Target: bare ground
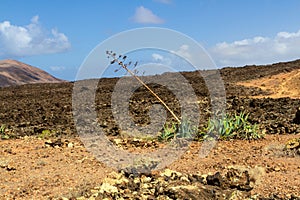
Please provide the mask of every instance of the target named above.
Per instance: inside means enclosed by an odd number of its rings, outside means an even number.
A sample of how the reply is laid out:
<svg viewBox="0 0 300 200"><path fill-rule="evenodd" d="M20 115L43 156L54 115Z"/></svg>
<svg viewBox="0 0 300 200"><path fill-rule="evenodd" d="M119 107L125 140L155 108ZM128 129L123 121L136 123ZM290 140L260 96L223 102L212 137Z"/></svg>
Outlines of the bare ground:
<svg viewBox="0 0 300 200"><path fill-rule="evenodd" d="M60 84L44 84L28 85L4 88L0 90L1 102L0 115L1 123L9 126L5 133L11 137L7 140L0 140L0 199L60 199L64 197L70 199L83 196L89 193L91 189L100 185L105 177L114 170L95 159L94 155L87 151L76 134L73 120L71 104L72 83L62 83ZM225 69L220 72L225 82L227 98L227 112L244 111L250 113L249 118L254 123L259 123L267 132L266 139L248 142L240 140L226 141L219 141L206 158L199 158L199 152L202 142L193 142L186 153L168 167L179 172L188 173L213 174L217 172L222 172L230 166L248 169L255 181L254 188L250 191L251 195L258 194L267 197L275 194L282 198L294 195L300 196L300 173L299 156L286 153L283 149L287 141L294 138L299 138L300 125L293 122L299 104L299 60L291 63L280 63L269 68L252 66L239 69ZM117 79L100 80L99 87L100 95L97 96L100 124L109 134L119 136L119 130L112 118L110 96ZM151 104L156 103L150 95L145 93L144 89L139 89L132 98L131 110L138 124L147 124L147 110ZM199 99L201 112L209 106L205 97L208 91L195 73L184 73L185 77L190 81ZM178 107L169 91L158 89L158 93L164 94L168 104L178 113ZM52 134L47 140L39 138L45 129ZM139 147L130 147L132 151L140 152ZM204 118L201 124L207 120L208 115L204 112Z"/></svg>
<svg viewBox="0 0 300 200"><path fill-rule="evenodd" d="M34 137L28 137L21 139L0 141L1 156L0 163L0 182L2 183L0 189L0 199L58 199L62 197L70 198L83 196L90 189L101 184L102 179L108 175L113 169L96 160L93 155L87 151L78 138L70 139L62 139L64 145L52 147L46 144L47 140ZM202 144L198 142L191 143L189 150L184 155L169 166L170 169L185 173L189 173L212 174L219 171L220 172L231 166L237 166L241 168L247 168L254 173L255 180L255 185L250 194L259 194L267 197L272 194L277 194L282 197L293 194L299 196L300 186L300 165L299 167L300 156L289 156L284 153L283 148L287 141L298 136L292 135L268 135L262 140L249 142L237 140L231 141L220 141L206 158L199 158L199 151Z"/></svg>

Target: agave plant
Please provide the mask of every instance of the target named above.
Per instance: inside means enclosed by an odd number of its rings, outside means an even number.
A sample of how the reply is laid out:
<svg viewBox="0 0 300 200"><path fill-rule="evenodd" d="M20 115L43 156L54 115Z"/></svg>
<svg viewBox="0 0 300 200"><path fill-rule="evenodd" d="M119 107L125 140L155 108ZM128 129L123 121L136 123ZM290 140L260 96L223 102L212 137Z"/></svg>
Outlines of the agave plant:
<svg viewBox="0 0 300 200"><path fill-rule="evenodd" d="M168 141L172 139L173 138L174 138L177 128L176 129L176 125L177 124L173 123L170 125L171 124L166 124L163 129L163 130L159 136L158 135L158 140L161 141Z"/></svg>
<svg viewBox="0 0 300 200"><path fill-rule="evenodd" d="M204 130L204 131L200 133L204 138L209 137L216 137L222 139L244 139L248 140L253 139L259 139L264 137L264 132L260 132L257 124L251 124L248 120L248 118L249 114L245 114L244 112L239 113L241 114L236 114L235 112L234 116L233 116L226 114L224 118L218 119L209 119L207 126Z"/></svg>
<svg viewBox="0 0 300 200"><path fill-rule="evenodd" d="M184 118L185 119L182 119L180 124L176 123L168 124L165 125L162 132L158 137L159 141L169 141L169 140L178 138L191 139L196 135L197 130L188 120Z"/></svg>
<svg viewBox="0 0 300 200"><path fill-rule="evenodd" d="M189 139L194 138L195 135L197 130L196 127L194 127L191 123L191 122L184 118L183 118L180 123L177 131L176 134L178 138L182 138Z"/></svg>

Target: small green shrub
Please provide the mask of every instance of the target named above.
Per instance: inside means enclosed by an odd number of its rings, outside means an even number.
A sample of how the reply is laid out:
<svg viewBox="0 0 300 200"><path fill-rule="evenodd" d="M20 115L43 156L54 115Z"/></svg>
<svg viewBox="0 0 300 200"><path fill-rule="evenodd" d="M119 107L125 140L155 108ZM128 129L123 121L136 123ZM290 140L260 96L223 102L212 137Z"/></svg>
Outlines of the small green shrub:
<svg viewBox="0 0 300 200"><path fill-rule="evenodd" d="M51 131L47 129L46 129L42 131L43 132L39 134L38 137L42 139L46 139L50 138L50 137L55 135L55 132L53 131Z"/></svg>
<svg viewBox="0 0 300 200"><path fill-rule="evenodd" d="M201 138L213 137L227 140L230 139L243 139L247 140L256 139L260 139L264 137L264 131L260 132L257 124L251 124L248 120L248 118L249 114L246 115L243 111L239 114L230 115L226 114L224 118L218 119L209 119L207 127L201 132L198 134L203 137Z"/></svg>
<svg viewBox="0 0 300 200"><path fill-rule="evenodd" d="M181 138L190 139L194 137L197 129L194 127L192 125L188 120L184 119L182 119L180 124L176 123L168 124L165 125L162 132L158 137L158 140L161 141L168 141L172 139Z"/></svg>
<svg viewBox="0 0 300 200"><path fill-rule="evenodd" d="M173 123L170 125L171 124L166 124L163 129L163 130L159 136L158 135L158 140L162 142L172 140L170 139L174 138L177 128L176 129L176 125L177 124Z"/></svg>
<svg viewBox="0 0 300 200"><path fill-rule="evenodd" d="M0 129L1 139L9 139L10 138L9 135L5 134L6 125L5 127L5 125L1 125Z"/></svg>
<svg viewBox="0 0 300 200"><path fill-rule="evenodd" d="M0 130L1 135L4 134L5 130L5 125L1 125Z"/></svg>
<svg viewBox="0 0 300 200"><path fill-rule="evenodd" d="M176 133L176 135L178 138L182 138L189 139L193 138L197 135L195 135L197 131L197 128L192 125L191 122L186 119L183 119L182 118L181 123L178 127L178 129Z"/></svg>

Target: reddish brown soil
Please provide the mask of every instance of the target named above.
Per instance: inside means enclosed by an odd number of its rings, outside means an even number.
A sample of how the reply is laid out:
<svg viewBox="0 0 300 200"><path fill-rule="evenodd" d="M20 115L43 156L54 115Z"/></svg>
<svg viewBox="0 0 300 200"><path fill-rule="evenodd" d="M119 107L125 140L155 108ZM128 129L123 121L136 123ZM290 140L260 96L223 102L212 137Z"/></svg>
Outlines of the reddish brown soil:
<svg viewBox="0 0 300 200"><path fill-rule="evenodd" d="M1 140L0 145L0 199L38 199L57 198L63 196L67 197L80 196L88 189L100 183L102 178L111 171L106 167L95 159L84 147L78 140L71 139L69 144L73 144L73 147L53 147L45 145L45 141L34 137L24 138L26 139L5 140Z"/></svg>
<svg viewBox="0 0 300 200"><path fill-rule="evenodd" d="M169 167L172 169L183 172L192 172L194 173L199 172L205 174L212 172L222 171L230 166L236 166L245 167L251 169L255 169L255 167L263 167L254 172L257 179L254 189L250 192L253 194L260 194L264 196L268 196L271 194L277 194L284 197L287 194L295 194L299 196L300 192L300 164L299 166L300 156L290 157L285 155L285 154L282 150L286 142L290 139L298 137L294 135L267 135L264 140L254 141L249 142L243 141L226 141L218 142L214 150L210 153L208 157L203 159L199 158L198 153L201 143L195 143L191 146L191 150L184 155L183 158L174 163Z"/></svg>
<svg viewBox="0 0 300 200"><path fill-rule="evenodd" d="M108 175L112 170L95 159L92 154L88 152L78 139L62 139L65 144L60 147L53 147L45 145L46 140L38 139L35 137L28 137L28 138L12 140L2 140L0 143L1 154L0 165L0 192L0 199L47 199L63 197L69 198L82 196L88 191L101 183L102 179ZM197 173L204 174L220 172L231 166L237 166L250 169L255 173L256 183L250 194L259 194L265 196L272 194L277 194L282 197L286 195L300 195L300 156L289 156L284 153L283 148L285 143L290 139L298 137L294 135L267 135L265 139L257 141L246 142L237 140L233 141L220 141L209 155L205 158L199 158L199 150L202 144L198 142L193 142L190 146L190 150L186 152L183 156L170 165L169 168L183 173Z"/></svg>
<svg viewBox="0 0 300 200"><path fill-rule="evenodd" d="M295 98L300 98L300 70L293 70L293 71L286 73L282 73L275 75L270 76L257 79L243 82L239 82L238 85L242 85L248 87L254 87L262 89L263 91L267 91L271 94L262 96L254 96L252 97L261 98L265 97L276 98L282 98L286 97Z"/></svg>

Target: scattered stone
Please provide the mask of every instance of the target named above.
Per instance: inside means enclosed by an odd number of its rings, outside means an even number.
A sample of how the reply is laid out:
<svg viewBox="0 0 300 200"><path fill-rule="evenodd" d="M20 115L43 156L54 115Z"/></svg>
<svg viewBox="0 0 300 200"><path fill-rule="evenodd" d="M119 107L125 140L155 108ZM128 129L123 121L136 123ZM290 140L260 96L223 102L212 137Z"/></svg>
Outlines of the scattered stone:
<svg viewBox="0 0 300 200"><path fill-rule="evenodd" d="M124 149L134 148L145 149L153 149L159 147L159 143L157 141L153 140L142 139L136 138L131 138L127 137L129 138L117 138L111 139L111 142L118 147Z"/></svg>
<svg viewBox="0 0 300 200"><path fill-rule="evenodd" d="M146 174L150 174L152 170L154 170L159 163L159 161L150 159L149 158L143 159L144 158L135 160L133 164L131 165L125 166L118 172L121 172L125 174L125 175L129 177L130 175L137 176L143 174L148 175Z"/></svg>
<svg viewBox="0 0 300 200"><path fill-rule="evenodd" d="M161 173L161 177L162 176L172 179L170 180L177 180L183 175L179 172L178 172L168 169L165 170L165 171Z"/></svg>
<svg viewBox="0 0 300 200"><path fill-rule="evenodd" d="M113 194L118 193L118 188L114 186L104 182L101 186L100 191L98 192L103 193Z"/></svg>
<svg viewBox="0 0 300 200"><path fill-rule="evenodd" d="M11 164L9 160L0 160L0 168L2 168L8 171L13 171L17 169L12 165Z"/></svg>
<svg viewBox="0 0 300 200"><path fill-rule="evenodd" d="M129 176L121 172L119 173L113 172L106 177L99 189L95 189L90 190L91 193L101 199L181 199L202 199L206 200L213 199L244 199L250 196L249 190L253 189L249 186L249 175L247 175L247 171L241 171L234 169L229 170L223 177L220 172L213 175L206 175L206 181L203 182L204 176L192 174L186 174L167 169L158 174L158 173L146 175L142 174L138 176Z"/></svg>
<svg viewBox="0 0 300 200"><path fill-rule="evenodd" d="M231 168L225 175L223 179L223 185L221 185L225 188L236 188L241 191L249 191L253 189L254 188L250 186L250 178L249 173L247 170L243 170L239 169Z"/></svg>
<svg viewBox="0 0 300 200"><path fill-rule="evenodd" d="M280 167L275 167L274 170L275 172L279 172L281 170Z"/></svg>
<svg viewBox="0 0 300 200"><path fill-rule="evenodd" d="M222 185L223 179L220 173L221 172L218 172L213 175L208 175L206 178L206 183L209 185L217 186L220 187Z"/></svg>
<svg viewBox="0 0 300 200"><path fill-rule="evenodd" d="M62 147L63 145L63 143L60 138L58 139L53 141L51 140L50 139L45 141L45 145L47 146L54 147Z"/></svg>
<svg viewBox="0 0 300 200"><path fill-rule="evenodd" d="M300 136L299 138L295 138L288 141L285 145L284 150L287 155L296 156L296 155L300 156Z"/></svg>
<svg viewBox="0 0 300 200"><path fill-rule="evenodd" d="M295 149L300 148L300 138L295 138L290 140L286 143L285 148L286 149Z"/></svg>
<svg viewBox="0 0 300 200"><path fill-rule="evenodd" d="M49 139L45 141L45 146L49 147L58 148L63 147L72 148L74 147L74 143L71 142L65 139L63 140L60 138L56 138L58 139Z"/></svg>
<svg viewBox="0 0 300 200"><path fill-rule="evenodd" d="M73 148L74 146L74 144L70 142L70 143L67 144L68 149L69 148Z"/></svg>

